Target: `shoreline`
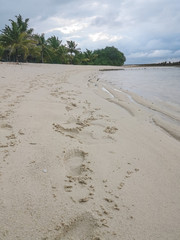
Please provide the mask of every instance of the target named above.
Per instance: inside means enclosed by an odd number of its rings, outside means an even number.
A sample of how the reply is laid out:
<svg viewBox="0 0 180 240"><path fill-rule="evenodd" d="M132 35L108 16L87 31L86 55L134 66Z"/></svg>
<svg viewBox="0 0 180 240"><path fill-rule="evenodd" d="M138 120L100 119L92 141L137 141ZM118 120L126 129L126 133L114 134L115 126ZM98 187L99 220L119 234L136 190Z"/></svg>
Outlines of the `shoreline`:
<svg viewBox="0 0 180 240"><path fill-rule="evenodd" d="M126 91L128 90L117 89L112 86L110 88L106 86L106 88L104 86L103 89L101 89L109 93L110 97L115 99L112 101L111 99L110 101L114 102L122 107L123 107L134 116L133 109L130 110L126 103L124 105L121 101L121 105L118 100L122 97L118 97L116 93L113 96L114 91L119 92L123 94L126 94L130 101L138 106L143 110L148 111L151 116L152 120L157 126L161 128L177 140L180 141L180 116L165 109L164 110L159 106L143 98L132 92ZM106 89L107 87L109 90Z"/></svg>
<svg viewBox="0 0 180 240"><path fill-rule="evenodd" d="M81 66L37 64L12 65L3 63L0 67L0 157L0 218L1 225L0 232L0 239L4 240L17 239L79 240L138 239L171 239L178 240L180 236L179 226L180 222L179 193L180 176L179 172L180 162L179 142L153 123L153 114L140 104L136 104L136 98L129 93L115 91L112 86L105 83L99 78L99 70L103 66Z"/></svg>
<svg viewBox="0 0 180 240"><path fill-rule="evenodd" d="M153 115L149 118L151 118L152 122L165 131L177 140L179 141L180 139L180 118L179 109L177 105L171 103L171 104L161 101L161 103L155 102L151 100L147 99L146 100L143 96L139 96L137 93L127 90L126 90L112 83L110 83L102 77L101 76L97 79L100 79L102 84L101 88L108 93L109 93L110 98L114 98L110 100L123 107L133 115L138 115L137 111L137 107L141 108L141 111L147 111L149 115ZM137 105L136 110L132 107L131 111L128 105L127 107L127 103L128 99L129 99L131 103ZM122 95L126 95L127 97L123 98L122 99Z"/></svg>

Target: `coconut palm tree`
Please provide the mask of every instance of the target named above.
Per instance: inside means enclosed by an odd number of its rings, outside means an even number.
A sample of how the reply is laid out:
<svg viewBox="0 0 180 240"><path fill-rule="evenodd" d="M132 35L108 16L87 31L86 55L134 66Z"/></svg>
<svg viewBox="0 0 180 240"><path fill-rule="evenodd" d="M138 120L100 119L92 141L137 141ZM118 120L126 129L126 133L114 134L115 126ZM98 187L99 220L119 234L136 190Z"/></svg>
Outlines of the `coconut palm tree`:
<svg viewBox="0 0 180 240"><path fill-rule="evenodd" d="M73 61L73 56L79 53L80 52L80 48L77 48L78 43L77 45L74 41L67 41L67 47L68 51L70 54L70 63L74 62Z"/></svg>
<svg viewBox="0 0 180 240"><path fill-rule="evenodd" d="M46 41L44 35L45 34L38 35L40 34L36 34L35 36L34 34L34 37L37 41L37 45L39 46L41 53L41 61L43 64L44 60L44 54L46 47Z"/></svg>
<svg viewBox="0 0 180 240"><path fill-rule="evenodd" d="M21 15L19 14L19 15L14 17L16 17L16 20L18 27L21 31L21 32L25 32L30 35L32 34L33 30L33 28L28 29L28 26L29 18L26 18L24 22L23 19ZM12 20L11 20L9 21L14 21Z"/></svg>
<svg viewBox="0 0 180 240"><path fill-rule="evenodd" d="M69 51L72 57L73 53L75 54L80 51L80 48L77 48L78 44L77 44L73 41L67 41L67 43L68 53Z"/></svg>
<svg viewBox="0 0 180 240"><path fill-rule="evenodd" d="M25 59L28 53L28 46L31 44L35 43L31 36L31 32L34 30L30 29L28 31L28 23L29 19L25 19L27 20L23 21L21 15L18 16L16 16L17 21L15 23L15 21L10 19L9 21L11 22L11 26L5 25L5 29L1 30L0 40L0 44L8 50L10 55L14 54L15 58L15 61L18 61L18 54L24 55Z"/></svg>
<svg viewBox="0 0 180 240"><path fill-rule="evenodd" d="M59 37L53 36L47 39L47 44L50 56L51 56L51 59L53 63L67 63L68 61L68 50L66 46L62 44L62 41L57 38Z"/></svg>
<svg viewBox="0 0 180 240"><path fill-rule="evenodd" d="M53 36L51 38L50 36L47 40L47 44L54 49L58 49L62 42L62 41L57 38L59 37Z"/></svg>
<svg viewBox="0 0 180 240"><path fill-rule="evenodd" d="M93 64L94 60L96 59L98 55L93 52L93 51L86 49L86 52L84 52L84 56L83 63L88 64Z"/></svg>
<svg viewBox="0 0 180 240"><path fill-rule="evenodd" d="M66 46L61 44L56 51L57 59L58 59L57 63L61 63L66 64L68 63L68 50Z"/></svg>
<svg viewBox="0 0 180 240"><path fill-rule="evenodd" d="M34 40L35 38L37 42L37 46L40 48L41 54L41 63L43 63L45 59L45 55L46 56L46 60L52 62L51 54L51 50L48 45L47 43L47 39L46 41L45 36L43 32L40 36L39 34L34 35Z"/></svg>

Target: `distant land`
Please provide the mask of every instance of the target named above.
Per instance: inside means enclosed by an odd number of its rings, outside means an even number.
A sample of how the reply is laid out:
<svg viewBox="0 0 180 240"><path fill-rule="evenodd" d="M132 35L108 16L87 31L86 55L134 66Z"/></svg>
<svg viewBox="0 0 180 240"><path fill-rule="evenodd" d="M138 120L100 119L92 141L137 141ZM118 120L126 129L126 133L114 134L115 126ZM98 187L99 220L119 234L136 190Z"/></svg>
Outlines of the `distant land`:
<svg viewBox="0 0 180 240"><path fill-rule="evenodd" d="M166 62L157 63L143 64L128 64L124 66L136 66L147 67L162 66L175 66L180 67L180 61L178 62L168 62L164 61Z"/></svg>

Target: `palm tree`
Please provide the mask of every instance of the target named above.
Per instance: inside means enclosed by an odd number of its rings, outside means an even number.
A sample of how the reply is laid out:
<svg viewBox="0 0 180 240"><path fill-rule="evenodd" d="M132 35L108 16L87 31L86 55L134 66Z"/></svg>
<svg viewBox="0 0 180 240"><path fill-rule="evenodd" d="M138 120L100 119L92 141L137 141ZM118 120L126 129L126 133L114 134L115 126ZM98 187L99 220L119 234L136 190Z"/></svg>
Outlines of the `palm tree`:
<svg viewBox="0 0 180 240"><path fill-rule="evenodd" d="M77 48L78 44L77 44L73 41L67 41L68 53L69 51L72 56L74 52L74 54L75 54L80 51L80 48Z"/></svg>
<svg viewBox="0 0 180 240"><path fill-rule="evenodd" d="M68 63L68 50L66 46L64 45L60 45L56 51L57 56L58 60L57 63L61 63L66 64Z"/></svg>
<svg viewBox="0 0 180 240"><path fill-rule="evenodd" d="M68 51L70 54L70 60L71 64L73 60L73 55L76 55L78 52L79 54L80 48L77 48L78 43L77 45L74 41L67 41L67 47Z"/></svg>
<svg viewBox="0 0 180 240"><path fill-rule="evenodd" d="M30 35L32 34L33 30L33 28L28 29L28 26L29 18L25 19L25 21L23 21L23 19L21 15L19 14L18 16L14 16L16 17L16 21L19 29L20 29L21 32L25 32ZM11 23L12 22L14 21L10 19Z"/></svg>
<svg viewBox="0 0 180 240"><path fill-rule="evenodd" d="M46 41L44 35L45 34L38 35L40 34L36 34L35 36L34 34L34 37L37 41L37 45L39 46L41 53L41 61L43 64L44 60L44 54L46 46Z"/></svg>
<svg viewBox="0 0 180 240"><path fill-rule="evenodd" d="M69 58L68 54L68 50L66 46L62 44L62 41L57 38L59 37L53 36L49 38L48 37L47 42L48 50L51 57L51 59L53 63L68 63L68 58Z"/></svg>
<svg viewBox="0 0 180 240"><path fill-rule="evenodd" d="M16 16L17 22L14 21L10 19L9 21L11 22L11 26L5 25L5 28L2 30L1 31L2 34L0 36L0 44L8 50L10 55L13 54L15 55L15 61L18 61L18 55L21 51L21 55L23 52L25 59L26 59L28 52L28 46L31 44L35 43L32 38L31 35L32 29L29 29L28 31L28 21L30 20L26 19L24 23L20 14L19 16Z"/></svg>
<svg viewBox="0 0 180 240"><path fill-rule="evenodd" d="M51 62L52 62L51 53L51 49L49 47L45 38L45 37L43 32L40 36L39 34L34 35L34 37L37 41L37 45L40 49L41 53L41 63L45 62L44 61L46 55L50 61Z"/></svg>
<svg viewBox="0 0 180 240"><path fill-rule="evenodd" d="M94 60L96 59L98 55L93 52L93 51L86 49L86 52L84 52L85 59L84 57L83 62L86 64L93 64Z"/></svg>
<svg viewBox="0 0 180 240"><path fill-rule="evenodd" d="M28 57L27 56L28 61L33 62L41 62L41 50L37 44L33 45L32 44L29 48L29 52Z"/></svg>
<svg viewBox="0 0 180 240"><path fill-rule="evenodd" d="M47 44L54 49L58 49L62 42L62 41L57 38L59 37L53 36L47 39Z"/></svg>

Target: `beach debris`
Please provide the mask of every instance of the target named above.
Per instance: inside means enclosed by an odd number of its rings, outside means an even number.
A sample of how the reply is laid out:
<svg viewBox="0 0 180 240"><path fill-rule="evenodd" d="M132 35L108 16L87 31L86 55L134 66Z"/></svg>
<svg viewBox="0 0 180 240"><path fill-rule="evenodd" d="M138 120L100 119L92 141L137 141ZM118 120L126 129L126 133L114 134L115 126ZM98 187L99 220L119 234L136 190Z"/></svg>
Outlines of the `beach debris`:
<svg viewBox="0 0 180 240"><path fill-rule="evenodd" d="M43 169L43 172L46 173L47 173L47 169Z"/></svg>

